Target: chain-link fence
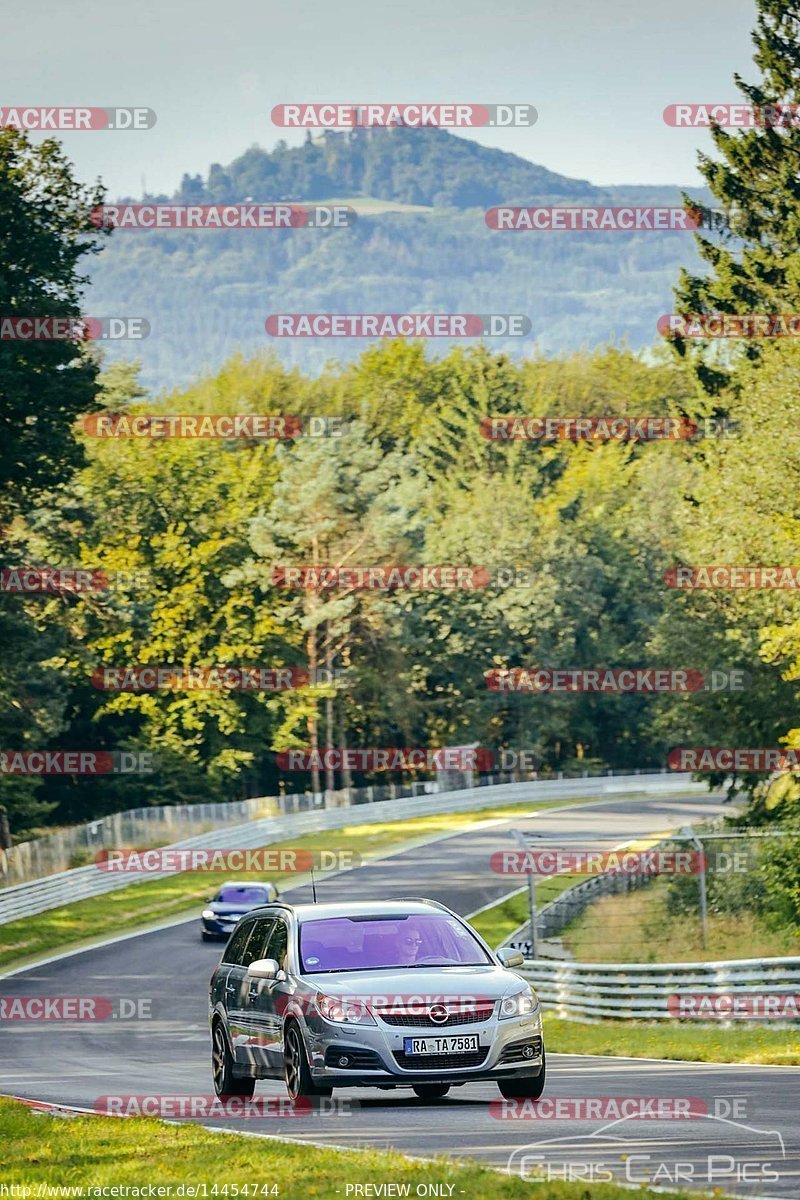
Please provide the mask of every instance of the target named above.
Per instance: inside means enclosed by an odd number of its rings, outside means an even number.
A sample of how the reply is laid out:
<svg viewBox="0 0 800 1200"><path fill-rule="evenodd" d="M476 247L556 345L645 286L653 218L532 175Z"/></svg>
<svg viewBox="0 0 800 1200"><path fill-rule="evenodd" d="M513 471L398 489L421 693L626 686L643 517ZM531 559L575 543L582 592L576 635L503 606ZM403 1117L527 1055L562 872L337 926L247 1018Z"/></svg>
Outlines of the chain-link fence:
<svg viewBox="0 0 800 1200"><path fill-rule="evenodd" d="M535 916L534 937L529 920L508 939L534 957L604 963L649 963L794 955L800 954L800 830L783 828L755 829L716 827L684 830L661 838L614 845L602 836L541 839L519 833L529 897Z"/></svg>

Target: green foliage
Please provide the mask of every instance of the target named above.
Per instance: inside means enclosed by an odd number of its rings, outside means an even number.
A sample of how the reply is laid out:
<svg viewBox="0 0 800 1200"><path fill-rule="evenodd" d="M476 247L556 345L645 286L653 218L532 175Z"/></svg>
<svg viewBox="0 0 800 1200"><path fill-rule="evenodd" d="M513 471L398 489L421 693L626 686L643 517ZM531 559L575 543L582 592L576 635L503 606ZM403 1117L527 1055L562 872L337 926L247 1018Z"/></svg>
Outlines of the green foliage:
<svg viewBox="0 0 800 1200"><path fill-rule="evenodd" d="M78 274L81 257L98 248L94 240L99 234L90 219L91 208L103 201L103 189L85 189L74 180L69 163L56 141L49 139L34 147L26 134L4 127L0 131L0 318L39 317L79 318L79 295L85 277ZM74 468L80 461L78 446L70 434L74 417L92 405L95 388L96 365L79 340L4 340L0 342L0 520L6 520L42 488Z"/></svg>
<svg viewBox="0 0 800 1200"><path fill-rule="evenodd" d="M795 123L775 124L768 123L730 133L713 125L711 135L717 155L700 154L700 169L715 200L723 207L730 223L722 238L697 234L695 238L701 258L709 270L704 276L683 270L676 294L681 313L793 313L800 303L800 261L796 252L800 230L800 129ZM756 50L754 60L762 75L758 83L748 85L738 74L733 77L746 102L760 108L781 103L796 104L800 98L800 58L798 54L800 7L796 0L757 0L757 26L752 35ZM718 392L728 378L725 368L702 352L698 362L699 375L710 393ZM756 358L760 349L757 343L747 344L746 355ZM686 342L677 342L679 352L688 353Z"/></svg>
<svg viewBox="0 0 800 1200"><path fill-rule="evenodd" d="M35 147L25 134L6 128L0 129L0 318L80 317L79 294L84 278L77 273L82 257L94 249L97 231L88 218L91 207L103 200L102 188L84 189L75 181L69 164L58 144L49 138ZM81 462L80 446L71 433L75 417L94 403L96 363L79 340L17 340L4 338L0 340L0 531L3 549L2 567L25 566L27 543L20 526L19 513L40 501L43 490L66 478ZM5 649L0 671L0 747L36 748L62 729L65 681L45 664L64 642L64 613L45 601L29 604L18 596L1 593L0 598L0 643ZM36 779L1 775L0 801L6 808L13 828L39 822L55 805L43 799Z"/></svg>

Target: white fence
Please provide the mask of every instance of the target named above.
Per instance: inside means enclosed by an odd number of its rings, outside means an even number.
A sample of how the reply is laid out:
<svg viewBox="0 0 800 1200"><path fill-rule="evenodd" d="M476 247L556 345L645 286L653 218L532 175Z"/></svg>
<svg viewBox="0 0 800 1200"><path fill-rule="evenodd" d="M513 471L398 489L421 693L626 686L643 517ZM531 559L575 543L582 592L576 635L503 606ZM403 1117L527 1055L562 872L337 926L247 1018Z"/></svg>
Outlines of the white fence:
<svg viewBox="0 0 800 1200"><path fill-rule="evenodd" d="M237 826L223 828L172 844L175 848L244 849L256 848L308 833L437 813L475 810L495 804L621 795L628 793L668 794L676 791L706 793L706 783L691 781L690 774L650 774L502 784L418 797L322 809L253 821ZM0 925L37 913L96 896L148 879L161 878L169 872L137 875L109 873L92 864L0 890Z"/></svg>
<svg viewBox="0 0 800 1200"><path fill-rule="evenodd" d="M147 848L167 845L227 826L236 826L259 819L333 807L345 807L471 788L475 786L490 787L514 781L513 773L508 772L474 777L472 772L439 771L435 780L380 784L342 789L330 792L308 792L259 797L223 802L149 806L110 814L89 822L50 832L0 851L0 888L8 887L81 866L94 860L98 851L126 846ZM614 770L581 773L582 778L616 775ZM622 776L654 774L650 768L619 772ZM555 778L560 781L564 776L560 771Z"/></svg>
<svg viewBox="0 0 800 1200"><path fill-rule="evenodd" d="M544 1008L558 1016L577 1019L667 1019L718 1020L711 1007L714 997L733 997L741 1009L735 1020L741 1020L748 1007L753 1014L745 1019L756 1023L765 1019L772 1025L798 1019L790 1014L800 1008L800 956L700 963L612 964L565 963L542 959L528 960L521 971L534 985ZM786 1008L776 1000L772 1013L765 997L787 997L790 1002ZM730 1002L718 1002L717 1011L728 1012ZM787 1017L779 1017L779 1012L790 1012Z"/></svg>
<svg viewBox="0 0 800 1200"><path fill-rule="evenodd" d="M86 823L50 832L0 851L0 888L58 873L93 861L98 851L125 846L135 846L142 849L172 844L181 838L190 838L227 826L236 826L263 818L349 804L370 803L376 800L392 799L439 791L439 785L434 781L399 785L394 783L332 792L289 794L223 802L150 806L114 813Z"/></svg>

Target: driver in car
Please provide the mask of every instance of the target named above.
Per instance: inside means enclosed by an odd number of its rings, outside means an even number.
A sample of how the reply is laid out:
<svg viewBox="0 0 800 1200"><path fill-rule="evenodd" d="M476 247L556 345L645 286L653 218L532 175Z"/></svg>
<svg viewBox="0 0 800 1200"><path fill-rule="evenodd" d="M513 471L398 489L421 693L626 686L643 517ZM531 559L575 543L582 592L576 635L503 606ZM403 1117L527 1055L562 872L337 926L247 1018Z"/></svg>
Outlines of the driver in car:
<svg viewBox="0 0 800 1200"><path fill-rule="evenodd" d="M398 964L403 965L411 965L420 957L423 941L421 933L416 926L404 923L400 930L398 937Z"/></svg>

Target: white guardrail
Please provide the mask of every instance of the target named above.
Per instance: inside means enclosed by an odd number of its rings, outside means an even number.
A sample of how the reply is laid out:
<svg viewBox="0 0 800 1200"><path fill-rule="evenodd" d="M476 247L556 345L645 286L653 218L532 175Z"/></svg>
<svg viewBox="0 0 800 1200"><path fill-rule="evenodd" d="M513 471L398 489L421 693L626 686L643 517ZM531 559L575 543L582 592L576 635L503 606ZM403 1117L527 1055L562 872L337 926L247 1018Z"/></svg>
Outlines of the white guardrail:
<svg viewBox="0 0 800 1200"><path fill-rule="evenodd" d="M533 983L543 1007L553 1015L576 1019L689 1019L718 1023L731 1006L730 1002L721 1003L719 997L731 997L740 1010L733 1018L745 1016L748 1007L753 1015L747 1017L755 1024L766 1018L771 1026L798 1018L791 1016L800 1006L800 956L711 962L635 964L580 963L538 959L526 961L521 973ZM780 1004L776 997L783 997L789 1004ZM769 996L776 998L771 1012Z"/></svg>
<svg viewBox="0 0 800 1200"><path fill-rule="evenodd" d="M524 782L466 789L438 794L333 808L262 819L216 830L174 843L168 848L255 849L303 834L437 813L477 810L501 803L524 803L534 801L636 794L667 794L677 792L707 793L707 784L693 781L688 773L653 774ZM0 890L0 925L84 899L97 896L146 880L167 877L171 872L139 874L109 873L92 864Z"/></svg>

